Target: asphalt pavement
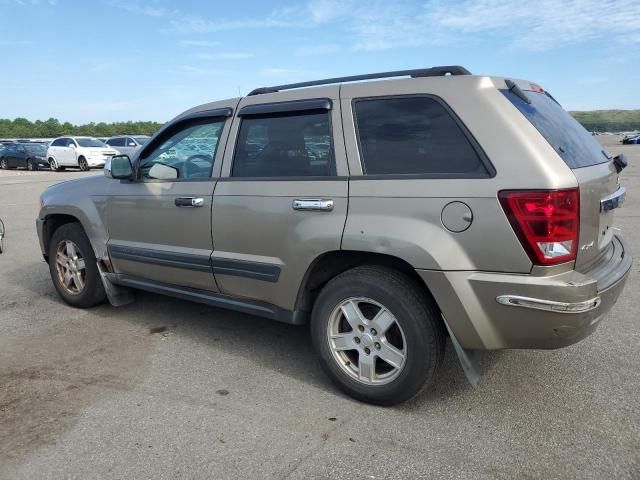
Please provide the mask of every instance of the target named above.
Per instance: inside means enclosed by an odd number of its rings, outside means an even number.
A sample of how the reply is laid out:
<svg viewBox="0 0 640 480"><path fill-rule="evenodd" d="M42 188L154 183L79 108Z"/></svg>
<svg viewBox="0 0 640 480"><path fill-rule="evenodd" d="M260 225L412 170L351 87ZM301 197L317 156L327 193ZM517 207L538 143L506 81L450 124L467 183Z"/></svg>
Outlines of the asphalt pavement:
<svg viewBox="0 0 640 480"><path fill-rule="evenodd" d="M536 479L569 478L589 479L640 478L640 145L620 146L613 137L600 137L614 155L624 151L630 162L621 179L628 191L626 204L617 214L617 223L635 256L631 276L618 303L593 335L577 345L554 351L509 351L480 353L481 383L475 388L467 383L450 344L437 384L406 404L387 409L363 404L342 395L323 374L313 355L308 329L146 293L139 293L135 304L117 309L107 305L88 310L73 309L58 299L39 251L35 227L39 194L47 185L88 173L0 171L0 216L6 224L5 252L0 257L0 479L62 479L289 478L380 479L387 478Z"/></svg>

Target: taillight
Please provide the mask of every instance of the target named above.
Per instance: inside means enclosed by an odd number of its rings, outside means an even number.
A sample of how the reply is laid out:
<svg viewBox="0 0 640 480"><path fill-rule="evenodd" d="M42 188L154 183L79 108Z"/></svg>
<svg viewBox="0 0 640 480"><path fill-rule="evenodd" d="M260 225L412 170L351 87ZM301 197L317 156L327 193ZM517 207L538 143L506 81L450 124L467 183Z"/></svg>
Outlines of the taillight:
<svg viewBox="0 0 640 480"><path fill-rule="evenodd" d="M499 192L499 199L512 226L534 264L549 265L575 260L576 256L579 231L579 192L577 188L558 190L537 190L503 191Z"/></svg>

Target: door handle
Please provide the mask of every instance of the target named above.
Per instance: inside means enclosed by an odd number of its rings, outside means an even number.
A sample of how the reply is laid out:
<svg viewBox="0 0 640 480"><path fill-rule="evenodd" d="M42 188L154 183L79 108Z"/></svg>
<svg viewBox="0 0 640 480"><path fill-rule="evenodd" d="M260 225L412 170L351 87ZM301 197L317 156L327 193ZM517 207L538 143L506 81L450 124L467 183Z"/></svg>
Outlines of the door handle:
<svg viewBox="0 0 640 480"><path fill-rule="evenodd" d="M293 199L292 209L297 210L322 211L332 211L334 207L334 201L330 199Z"/></svg>
<svg viewBox="0 0 640 480"><path fill-rule="evenodd" d="M175 199L175 205L178 207L191 207L189 208L198 207L202 207L204 204L204 199L199 197L198 198L194 197L179 197Z"/></svg>

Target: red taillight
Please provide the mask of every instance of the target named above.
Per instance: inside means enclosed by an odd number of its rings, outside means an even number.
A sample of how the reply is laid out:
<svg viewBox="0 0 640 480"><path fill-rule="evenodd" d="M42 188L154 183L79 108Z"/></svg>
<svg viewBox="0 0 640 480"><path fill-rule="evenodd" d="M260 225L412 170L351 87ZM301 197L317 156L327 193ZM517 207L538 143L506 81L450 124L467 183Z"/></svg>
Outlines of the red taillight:
<svg viewBox="0 0 640 480"><path fill-rule="evenodd" d="M579 230L579 192L577 188L561 190L499 191L499 199L511 224L534 264L549 265L575 260L576 256Z"/></svg>

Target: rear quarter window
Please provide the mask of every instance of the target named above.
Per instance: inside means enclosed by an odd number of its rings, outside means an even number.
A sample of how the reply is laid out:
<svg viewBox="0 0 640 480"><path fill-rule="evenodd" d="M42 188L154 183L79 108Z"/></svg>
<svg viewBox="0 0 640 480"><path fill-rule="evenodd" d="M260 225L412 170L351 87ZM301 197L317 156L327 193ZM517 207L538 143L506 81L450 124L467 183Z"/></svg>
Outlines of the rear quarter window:
<svg viewBox="0 0 640 480"><path fill-rule="evenodd" d="M445 178L468 177L487 177L491 175L469 137L465 133L462 126L439 100L429 96L400 96L362 99L355 99L353 105L363 171L365 175L415 175Z"/></svg>
<svg viewBox="0 0 640 480"><path fill-rule="evenodd" d="M525 95L530 99L531 103L529 104L508 90L500 90L504 95L529 121L547 141L570 168L574 169L591 166L609 161L608 155L604 152L603 148L586 129L555 101L550 95L545 92L540 93L531 91L525 91Z"/></svg>

